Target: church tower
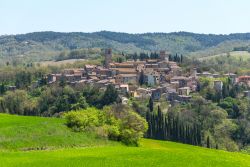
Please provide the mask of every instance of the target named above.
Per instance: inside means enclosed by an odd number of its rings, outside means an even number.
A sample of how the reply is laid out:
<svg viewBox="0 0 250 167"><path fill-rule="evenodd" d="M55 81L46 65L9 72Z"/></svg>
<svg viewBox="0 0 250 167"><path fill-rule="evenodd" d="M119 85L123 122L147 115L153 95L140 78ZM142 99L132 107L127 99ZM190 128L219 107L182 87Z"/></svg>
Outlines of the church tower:
<svg viewBox="0 0 250 167"><path fill-rule="evenodd" d="M163 50L161 51L160 52L160 60L163 61L168 61L169 57L168 59L168 54L165 53L167 52Z"/></svg>
<svg viewBox="0 0 250 167"><path fill-rule="evenodd" d="M108 68L110 67L110 63L112 62L112 50L110 47L109 49L105 49L105 54L104 52L105 60L105 67Z"/></svg>

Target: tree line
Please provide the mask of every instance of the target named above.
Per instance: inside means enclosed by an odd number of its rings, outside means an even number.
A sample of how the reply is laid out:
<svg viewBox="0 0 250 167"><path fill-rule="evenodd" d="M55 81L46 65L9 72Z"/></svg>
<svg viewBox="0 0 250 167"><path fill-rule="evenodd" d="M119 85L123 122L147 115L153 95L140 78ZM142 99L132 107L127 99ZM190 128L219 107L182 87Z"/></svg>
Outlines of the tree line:
<svg viewBox="0 0 250 167"><path fill-rule="evenodd" d="M25 90L21 90L9 91L5 92L0 99L0 112L22 115L52 116L56 116L61 113L67 111L81 109L85 109L92 106L98 108L102 108L105 106L110 105L114 103L120 103L119 97L117 92L113 85L108 85L106 90L101 90L97 87L87 86L82 89L75 88L68 85L64 86L57 85L51 86L46 85L29 91Z"/></svg>
<svg viewBox="0 0 250 167"><path fill-rule="evenodd" d="M168 114L163 114L159 106L158 105L158 109L157 113L151 112L147 112L146 117L147 122L149 127L147 133L146 132L146 137L154 139L163 140L168 140L178 142L195 145L201 146L201 129L197 124L189 125L186 124L181 121L180 121L179 117L174 117Z"/></svg>

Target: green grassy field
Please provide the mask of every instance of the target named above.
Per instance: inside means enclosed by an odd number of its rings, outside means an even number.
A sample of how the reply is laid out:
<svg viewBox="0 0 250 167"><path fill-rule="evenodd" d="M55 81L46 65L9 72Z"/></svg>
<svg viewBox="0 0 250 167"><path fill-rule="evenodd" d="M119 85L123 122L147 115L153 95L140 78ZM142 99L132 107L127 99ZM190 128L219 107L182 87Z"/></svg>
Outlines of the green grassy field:
<svg viewBox="0 0 250 167"><path fill-rule="evenodd" d="M234 52L230 52L230 56L234 58L241 59L242 61L246 61L246 60L250 59L250 53L246 51L232 51ZM226 53L222 53L224 54L221 54L210 56L199 58L199 60L207 60L212 59L218 57L225 57L229 55Z"/></svg>
<svg viewBox="0 0 250 167"><path fill-rule="evenodd" d="M68 59L70 60L55 61L42 61L38 63L42 66L59 66L67 64L73 64L77 62L82 62L87 60L84 59Z"/></svg>
<svg viewBox="0 0 250 167"><path fill-rule="evenodd" d="M237 153L233 153L197 147L171 142L142 139L139 147L128 147L121 144L95 138L93 135L83 134L77 134L72 132L63 125L64 121L60 119L14 116L0 114L0 166L7 167L81 167L88 166L93 167L98 166L111 167L115 166L120 167L130 166L132 167L143 166L182 167L250 167L250 155ZM28 151L22 151L23 148L36 146L40 147L44 145L48 148L53 148L55 149ZM70 146L75 146L74 148L70 148Z"/></svg>
<svg viewBox="0 0 250 167"><path fill-rule="evenodd" d="M26 167L62 167L66 166L68 167L75 166L73 167L88 166L93 167L98 166L111 167L115 166L119 167L128 166L134 167L141 166L184 167L246 167L250 166L250 156L238 153L232 153L190 146L171 142L148 140L141 140L141 146L139 147L113 146L96 147L73 149L67 149L48 151L13 152L4 152L0 153L0 166L17 167L15 166Z"/></svg>
<svg viewBox="0 0 250 167"><path fill-rule="evenodd" d="M70 147L84 147L95 146L99 145L116 144L113 142L95 137L95 135L91 134L77 133L73 132L64 125L64 119L51 118L31 117L17 116L4 114L0 114L0 150L27 150L46 149L50 149Z"/></svg>

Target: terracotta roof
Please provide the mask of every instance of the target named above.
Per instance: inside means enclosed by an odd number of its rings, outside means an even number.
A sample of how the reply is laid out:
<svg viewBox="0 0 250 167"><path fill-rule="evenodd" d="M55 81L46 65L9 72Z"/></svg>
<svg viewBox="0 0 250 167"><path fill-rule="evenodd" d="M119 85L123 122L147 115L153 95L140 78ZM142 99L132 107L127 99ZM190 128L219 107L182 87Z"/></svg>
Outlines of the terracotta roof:
<svg viewBox="0 0 250 167"><path fill-rule="evenodd" d="M112 70L115 70L121 72L135 72L137 71L133 68L112 68Z"/></svg>
<svg viewBox="0 0 250 167"><path fill-rule="evenodd" d="M250 76L240 76L237 78L241 79L248 78L246 79L250 78Z"/></svg>
<svg viewBox="0 0 250 167"><path fill-rule="evenodd" d="M127 77L137 77L137 75L135 74L120 74L116 76Z"/></svg>

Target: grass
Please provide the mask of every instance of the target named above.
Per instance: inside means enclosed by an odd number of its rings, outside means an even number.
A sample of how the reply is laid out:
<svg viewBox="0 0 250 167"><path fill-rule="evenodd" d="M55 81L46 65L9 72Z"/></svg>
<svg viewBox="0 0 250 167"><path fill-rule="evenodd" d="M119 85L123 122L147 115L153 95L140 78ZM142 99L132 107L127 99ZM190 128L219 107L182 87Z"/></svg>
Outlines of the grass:
<svg viewBox="0 0 250 167"><path fill-rule="evenodd" d="M250 59L250 53L246 51L232 51L234 52L230 52L230 56L234 58L241 59L243 61L248 61L246 60ZM229 55L226 53L222 53L224 54L221 54L210 56L205 57L201 58L198 59L200 60L207 60L212 59L218 57L226 57Z"/></svg>
<svg viewBox="0 0 250 167"><path fill-rule="evenodd" d="M68 59L70 60L55 61L43 61L38 63L42 66L59 66L67 64L73 64L77 62L86 61L85 59Z"/></svg>
<svg viewBox="0 0 250 167"><path fill-rule="evenodd" d="M30 117L10 115L4 114L0 114L0 150L19 150L52 149L70 147L85 147L101 145L112 144L114 143L112 142L95 137L96 136L92 134L80 133L76 133L67 128L64 124L64 119L52 118Z"/></svg>
<svg viewBox="0 0 250 167"><path fill-rule="evenodd" d="M107 167L130 167L150 166L159 167L183 167L181 166L190 167L250 167L250 155L238 153L233 153L203 148L171 142L142 139L139 147L128 147L118 143L95 138L91 135L82 133L77 134L72 132L63 125L64 119L15 116L0 114L0 166L7 167L72 167L70 166L79 167L89 166L92 167L98 166ZM22 148L29 147L38 146L40 147L45 145L47 147L49 146L55 149L41 150L23 151ZM76 147L71 148L72 144Z"/></svg>
<svg viewBox="0 0 250 167"><path fill-rule="evenodd" d="M108 167L129 167L127 166L135 167L145 166L164 167L183 167L181 166L190 167L246 167L250 166L250 156L248 155L237 153L232 153L202 148L170 142L149 140L143 139L140 147L127 147L121 145L74 149L67 149L47 151L14 152L4 152L0 153L0 166L9 167L50 167L68 167L72 166L77 167L88 166L93 167L97 166Z"/></svg>

